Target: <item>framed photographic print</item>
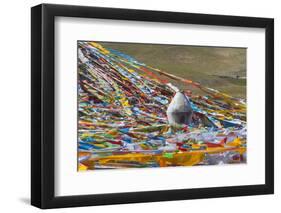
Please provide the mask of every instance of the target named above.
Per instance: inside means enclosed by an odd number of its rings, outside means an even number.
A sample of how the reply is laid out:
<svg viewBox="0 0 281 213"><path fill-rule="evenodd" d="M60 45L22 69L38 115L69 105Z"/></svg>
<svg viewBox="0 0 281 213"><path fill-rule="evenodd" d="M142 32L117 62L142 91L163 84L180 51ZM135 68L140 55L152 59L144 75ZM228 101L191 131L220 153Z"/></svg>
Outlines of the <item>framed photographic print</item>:
<svg viewBox="0 0 281 213"><path fill-rule="evenodd" d="M274 187L274 20L269 18L245 17L107 8L42 4L31 8L32 78L32 111L31 204L41 208L51 208L176 200L266 194L273 194Z"/></svg>

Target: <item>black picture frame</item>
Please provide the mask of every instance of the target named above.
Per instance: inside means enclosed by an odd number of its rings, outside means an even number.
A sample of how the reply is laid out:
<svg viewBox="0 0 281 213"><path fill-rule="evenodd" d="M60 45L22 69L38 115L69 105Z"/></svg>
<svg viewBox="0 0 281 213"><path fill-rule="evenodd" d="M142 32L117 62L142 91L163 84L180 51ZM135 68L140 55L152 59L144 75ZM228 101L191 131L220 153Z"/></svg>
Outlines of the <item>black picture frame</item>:
<svg viewBox="0 0 281 213"><path fill-rule="evenodd" d="M31 192L31 204L37 207L45 209L52 208L114 204L148 202L176 200L206 198L216 198L220 197L270 194L274 193L274 20L270 18L263 18L216 15L170 12L139 10L106 8L98 7L74 6L46 4L42 4L31 8L31 94L32 98L31 103ZM55 107L54 62L55 58L54 29L54 21L57 16L70 17L93 18L108 19L171 23L195 24L206 25L231 26L257 28L264 28L266 33L266 38L265 59L266 63L265 68L266 76L265 80L266 86L266 126L265 147L265 184L255 185L207 188L136 192L89 195L58 196L57 198L54 194L55 184L55 163L54 158L55 142L54 138L55 128Z"/></svg>

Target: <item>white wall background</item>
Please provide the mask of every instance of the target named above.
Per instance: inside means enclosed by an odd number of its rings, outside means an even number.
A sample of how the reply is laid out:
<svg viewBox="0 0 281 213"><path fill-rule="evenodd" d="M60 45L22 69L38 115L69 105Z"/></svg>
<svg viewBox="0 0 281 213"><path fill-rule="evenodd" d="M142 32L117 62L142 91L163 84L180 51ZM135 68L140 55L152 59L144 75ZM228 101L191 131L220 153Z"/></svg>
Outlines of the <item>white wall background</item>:
<svg viewBox="0 0 281 213"><path fill-rule="evenodd" d="M0 212L38 212L41 211L29 205L30 189L30 7L42 3L36 0L22 1L11 0L1 2L0 12L1 32L0 58L1 63L0 70L0 91L1 102L0 106L1 124L1 140L0 151L1 164L0 187ZM108 212L122 212L124 213L133 211L142 212L170 212L174 211L181 212L225 212L229 213L263 211L270 212L281 207L281 171L280 164L281 160L280 129L281 125L280 116L281 100L280 92L281 86L277 85L281 80L280 70L281 66L279 59L281 52L280 40L281 36L281 17L279 1L269 0L258 1L234 0L230 1L220 0L204 1L202 0L184 1L178 0L169 1L157 0L152 1L138 0L133 1L127 0L67 0L50 1L46 0L43 2L48 3L67 4L97 6L176 11L202 13L234 15L269 17L275 18L275 71L275 129L276 133L275 140L275 195L241 197L231 198L208 199L187 201L159 202L155 203L117 205L107 206L49 210L53 212L87 212L91 211Z"/></svg>

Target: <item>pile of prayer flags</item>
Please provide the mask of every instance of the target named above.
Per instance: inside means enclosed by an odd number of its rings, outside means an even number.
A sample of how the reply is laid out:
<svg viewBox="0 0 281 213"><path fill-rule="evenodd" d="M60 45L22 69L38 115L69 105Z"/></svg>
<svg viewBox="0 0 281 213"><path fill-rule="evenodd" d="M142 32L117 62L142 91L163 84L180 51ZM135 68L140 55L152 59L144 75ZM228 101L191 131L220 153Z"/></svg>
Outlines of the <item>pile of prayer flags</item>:
<svg viewBox="0 0 281 213"><path fill-rule="evenodd" d="M78 41L78 48L78 163L80 171L85 170L117 168L134 168L180 166L207 165L239 163L246 162L246 103L244 99L236 98L187 79L183 79L170 73L152 67L138 61L132 57L116 50L106 48L95 42ZM193 112L192 121L189 125L181 125L173 126L169 125L166 112L168 106L175 94L167 79L180 82L201 91L200 95L186 91L185 95L189 98Z"/></svg>

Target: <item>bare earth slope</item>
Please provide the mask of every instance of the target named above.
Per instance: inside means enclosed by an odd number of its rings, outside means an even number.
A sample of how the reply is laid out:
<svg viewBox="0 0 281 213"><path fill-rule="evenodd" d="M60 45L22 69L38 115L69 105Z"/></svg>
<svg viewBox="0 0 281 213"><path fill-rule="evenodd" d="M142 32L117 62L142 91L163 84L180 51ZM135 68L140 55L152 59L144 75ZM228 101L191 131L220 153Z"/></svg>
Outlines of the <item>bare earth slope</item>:
<svg viewBox="0 0 281 213"><path fill-rule="evenodd" d="M148 44L126 43L121 43L99 42L102 45L107 48L112 48L136 58L138 60L158 68L172 74L198 82L204 85L224 92L236 97L246 98L246 48L209 47L168 45Z"/></svg>

